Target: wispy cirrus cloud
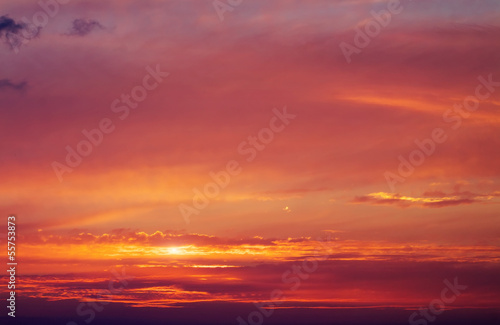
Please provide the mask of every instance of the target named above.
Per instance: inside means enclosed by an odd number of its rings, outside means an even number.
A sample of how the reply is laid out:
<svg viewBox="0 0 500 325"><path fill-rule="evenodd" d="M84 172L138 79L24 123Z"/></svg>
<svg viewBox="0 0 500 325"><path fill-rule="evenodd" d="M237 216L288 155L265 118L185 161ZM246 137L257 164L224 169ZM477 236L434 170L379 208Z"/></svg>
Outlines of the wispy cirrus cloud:
<svg viewBox="0 0 500 325"><path fill-rule="evenodd" d="M429 191L424 193L419 197L402 195L398 193L390 193L382 192L372 193L361 196L357 196L350 202L355 203L378 205L394 205L402 207L409 207L416 206L430 208L438 208L477 203L483 203L494 199L499 196L499 192L495 192L488 194L480 194L469 192L456 192L448 194L440 191Z"/></svg>

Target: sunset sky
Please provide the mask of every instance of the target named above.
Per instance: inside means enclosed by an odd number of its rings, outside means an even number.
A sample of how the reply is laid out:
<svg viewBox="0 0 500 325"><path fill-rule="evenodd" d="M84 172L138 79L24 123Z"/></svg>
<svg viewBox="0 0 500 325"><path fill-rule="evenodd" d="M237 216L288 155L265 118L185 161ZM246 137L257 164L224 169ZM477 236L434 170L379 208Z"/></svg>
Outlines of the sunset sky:
<svg viewBox="0 0 500 325"><path fill-rule="evenodd" d="M252 322L262 324L410 324L411 315L441 296L448 280L468 287L433 320L418 316L413 324L497 324L500 320L500 39L500 3L495 0L351 0L230 0L105 0L101 1L9 0L0 3L0 216L16 215L18 275L16 320L2 313L1 319L13 324L166 324L242 324ZM282 293L275 307L267 306L275 289ZM6 226L0 229L2 247L6 247ZM120 290L103 296L111 283ZM7 296L6 282L2 280L2 299Z"/></svg>

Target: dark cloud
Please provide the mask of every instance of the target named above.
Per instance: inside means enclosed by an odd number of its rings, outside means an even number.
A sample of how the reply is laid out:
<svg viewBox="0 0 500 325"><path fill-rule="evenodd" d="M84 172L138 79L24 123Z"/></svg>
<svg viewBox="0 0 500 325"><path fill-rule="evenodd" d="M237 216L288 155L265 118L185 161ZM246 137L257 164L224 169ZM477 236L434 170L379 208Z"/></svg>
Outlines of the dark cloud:
<svg viewBox="0 0 500 325"><path fill-rule="evenodd" d="M0 17L0 39L9 45L14 51L18 51L19 47L24 43L25 43L29 40L38 36L41 28L33 25L29 26L25 23L17 22L13 19L5 15Z"/></svg>
<svg viewBox="0 0 500 325"><path fill-rule="evenodd" d="M21 91L26 89L27 85L27 82L23 81L24 82L14 83L8 79L1 79L0 82L0 90L5 89L12 89Z"/></svg>
<svg viewBox="0 0 500 325"><path fill-rule="evenodd" d="M68 35L84 36L88 34L92 31L96 29L104 29L104 28L98 21L91 19L76 19L73 21L73 25Z"/></svg>
<svg viewBox="0 0 500 325"><path fill-rule="evenodd" d="M12 19L7 16L3 15L5 16L0 16L0 35L3 35L10 32L13 33L18 33L21 29L25 28L23 24L17 23Z"/></svg>

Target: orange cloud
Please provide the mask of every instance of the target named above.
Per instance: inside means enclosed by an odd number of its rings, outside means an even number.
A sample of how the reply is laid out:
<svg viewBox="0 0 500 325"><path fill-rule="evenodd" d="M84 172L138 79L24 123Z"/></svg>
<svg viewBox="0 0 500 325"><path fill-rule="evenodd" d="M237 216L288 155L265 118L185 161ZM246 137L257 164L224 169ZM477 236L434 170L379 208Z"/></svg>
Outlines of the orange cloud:
<svg viewBox="0 0 500 325"><path fill-rule="evenodd" d="M396 205L402 207L418 206L423 207L437 208L467 204L490 202L493 203L500 203L494 198L499 197L498 192L494 192L490 194L476 194L468 192L457 193L447 196L444 192L424 192L423 197L416 197L406 196L396 193L387 193L383 192L373 193L363 196L357 196L350 202L355 203L364 203L376 205Z"/></svg>

